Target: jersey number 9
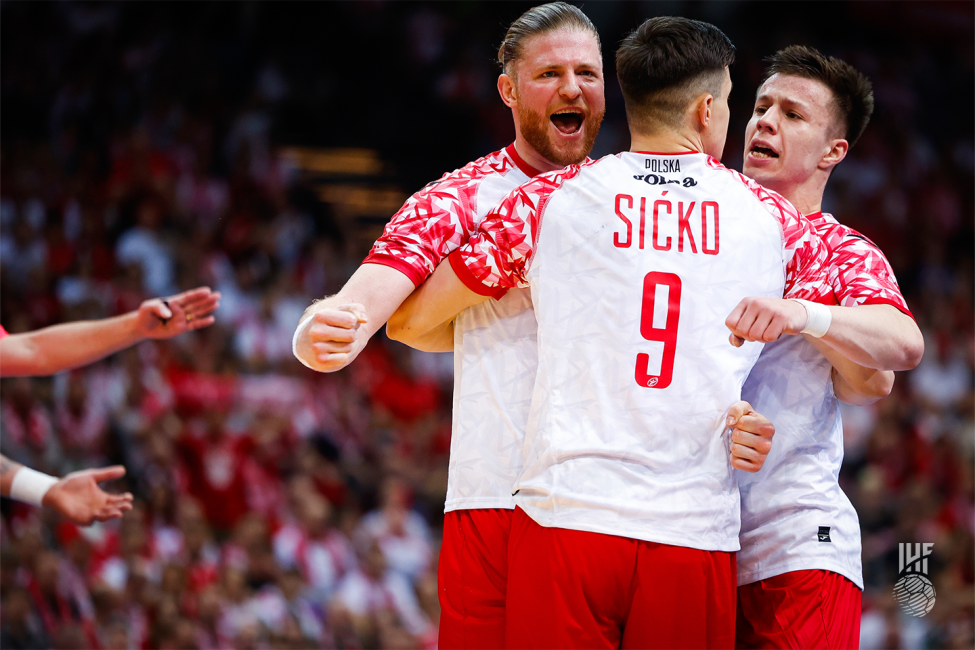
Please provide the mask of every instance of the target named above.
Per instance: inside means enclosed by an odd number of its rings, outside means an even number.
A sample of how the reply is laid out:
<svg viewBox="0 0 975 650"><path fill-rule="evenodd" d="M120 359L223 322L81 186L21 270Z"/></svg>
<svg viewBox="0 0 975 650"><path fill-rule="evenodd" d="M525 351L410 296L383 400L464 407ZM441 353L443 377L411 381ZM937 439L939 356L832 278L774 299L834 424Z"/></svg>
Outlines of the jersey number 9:
<svg viewBox="0 0 975 650"><path fill-rule="evenodd" d="M639 353L636 360L635 379L640 386L659 389L667 388L672 382L680 311L681 281L677 274L661 272L651 272L646 275L644 280L640 332L644 339L664 343L659 375L649 375L650 354Z"/></svg>

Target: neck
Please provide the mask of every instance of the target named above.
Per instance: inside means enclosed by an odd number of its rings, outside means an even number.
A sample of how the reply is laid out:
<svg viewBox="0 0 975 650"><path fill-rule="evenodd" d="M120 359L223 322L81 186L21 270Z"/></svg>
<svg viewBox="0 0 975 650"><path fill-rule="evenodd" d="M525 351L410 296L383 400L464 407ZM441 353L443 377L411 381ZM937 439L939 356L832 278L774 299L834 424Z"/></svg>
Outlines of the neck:
<svg viewBox="0 0 975 650"><path fill-rule="evenodd" d="M631 143L630 152L636 152L640 151L647 152L671 153L690 152L704 152L703 142L699 134L683 132L667 131L649 134L631 132Z"/></svg>
<svg viewBox="0 0 975 650"><path fill-rule="evenodd" d="M549 161L540 154L530 145L526 142L519 130L514 145L519 156L529 165L540 172L547 172L562 169L564 166Z"/></svg>
<svg viewBox="0 0 975 650"><path fill-rule="evenodd" d="M816 174L803 182L787 183L780 186L775 183L764 184L767 188L777 192L783 196L799 210L804 215L820 212L822 208L822 200L828 175Z"/></svg>

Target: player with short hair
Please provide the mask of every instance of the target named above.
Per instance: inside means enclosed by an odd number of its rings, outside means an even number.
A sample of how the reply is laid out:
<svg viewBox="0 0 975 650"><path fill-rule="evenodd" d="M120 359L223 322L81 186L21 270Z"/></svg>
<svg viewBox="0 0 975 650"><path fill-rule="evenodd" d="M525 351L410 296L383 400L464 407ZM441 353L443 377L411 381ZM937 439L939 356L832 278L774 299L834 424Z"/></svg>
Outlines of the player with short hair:
<svg viewBox="0 0 975 650"><path fill-rule="evenodd" d="M605 111L601 47L596 29L580 9L560 1L531 8L512 23L497 54L503 71L497 80L500 97L511 109L517 135L513 144L445 175L413 195L393 217L367 258L337 295L312 304L295 333L295 355L315 371L335 371L351 362L393 311L429 276L440 261L467 241L479 222L505 194L540 173L587 160ZM427 350L455 349L454 411L443 542L438 573L441 612L440 648L503 648L508 535L512 509L511 486L521 464L520 453L536 366L535 321L527 291L515 290L497 300L464 313L455 325L413 345Z"/></svg>
<svg viewBox="0 0 975 650"><path fill-rule="evenodd" d="M880 250L870 240L821 211L823 192L831 173L864 131L874 108L870 81L849 64L805 46L791 46L770 57L746 132L744 174L786 197L809 218L829 247L829 283L839 306L812 306L825 312L823 337L786 336L767 344L743 388L743 397L777 423L776 444L761 472L739 476L742 509L741 550L738 555L738 593L737 648L858 648L862 582L859 523L856 512L837 482L843 458L843 432L837 399L863 404L887 395L893 383L893 371L915 368L923 352L923 340L898 287L893 272ZM783 329L786 334L799 333L789 318L802 318L804 309L791 301L747 299L729 319L735 335L751 340L774 340Z"/></svg>
<svg viewBox="0 0 975 650"><path fill-rule="evenodd" d="M828 291L824 247L807 222L786 200L719 164L727 131L734 46L715 26L674 16L650 19L624 40L617 53L617 73L624 97L632 138L631 151L539 176L507 196L479 225L478 231L409 298L389 326L417 338L443 327L461 308L478 304L506 289L529 288L538 326L538 366L523 452L525 465L513 488L516 506L510 537L506 643L508 647L731 647L735 620L735 552L738 548L738 492L728 455L742 447L738 434L728 435L726 416L761 349L727 345L723 318L743 295L790 296L819 299ZM739 452L760 468L768 442L763 451L748 447Z"/></svg>
<svg viewBox="0 0 975 650"><path fill-rule="evenodd" d="M55 325L30 332L10 334L0 325L0 377L49 375L89 364L147 338L162 339L210 325L215 321L212 315L219 305L220 294L203 286L168 298L143 301L137 310L116 317L93 321L80 321ZM98 483L122 478L126 468L118 466L73 472L60 479L40 473L0 454L0 494L38 506L48 506L79 525L121 517L124 512L131 509L132 494L119 495L106 493L98 487Z"/></svg>

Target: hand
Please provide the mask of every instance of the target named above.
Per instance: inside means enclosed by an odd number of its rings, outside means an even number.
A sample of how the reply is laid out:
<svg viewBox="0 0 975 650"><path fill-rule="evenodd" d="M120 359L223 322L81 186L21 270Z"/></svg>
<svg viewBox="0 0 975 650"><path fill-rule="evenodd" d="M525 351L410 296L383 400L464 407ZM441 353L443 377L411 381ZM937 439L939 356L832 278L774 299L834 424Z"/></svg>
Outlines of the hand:
<svg viewBox="0 0 975 650"><path fill-rule="evenodd" d="M78 525L87 526L96 521L104 521L121 517L124 512L132 509L133 494L113 494L104 492L97 483L118 479L125 475L125 468L121 466L85 470L71 473L61 479L47 491L41 504L50 507Z"/></svg>
<svg viewBox="0 0 975 650"><path fill-rule="evenodd" d="M137 327L143 337L158 339L168 338L213 324L216 320L211 314L219 307L220 293L211 291L208 287L200 287L163 299L152 299L143 302L137 311Z"/></svg>
<svg viewBox="0 0 975 650"><path fill-rule="evenodd" d="M755 412L749 403L744 401L739 401L730 407L727 418L727 426L733 428L732 434L731 463L734 468L748 472L758 472L762 467L772 447L772 438L775 432L774 425L762 415Z"/></svg>
<svg viewBox="0 0 975 650"><path fill-rule="evenodd" d="M745 341L771 342L777 340L782 334L791 335L799 334L806 327L807 317L805 306L792 300L771 298L746 297L740 302L726 319L726 326L732 331L729 340L734 347L741 347Z"/></svg>
<svg viewBox="0 0 975 650"><path fill-rule="evenodd" d="M319 372L330 372L340 369L349 363L355 352L360 325L368 322L363 304L353 303L334 307L324 307L313 314L309 325L300 324L301 330L296 346L297 354Z"/></svg>

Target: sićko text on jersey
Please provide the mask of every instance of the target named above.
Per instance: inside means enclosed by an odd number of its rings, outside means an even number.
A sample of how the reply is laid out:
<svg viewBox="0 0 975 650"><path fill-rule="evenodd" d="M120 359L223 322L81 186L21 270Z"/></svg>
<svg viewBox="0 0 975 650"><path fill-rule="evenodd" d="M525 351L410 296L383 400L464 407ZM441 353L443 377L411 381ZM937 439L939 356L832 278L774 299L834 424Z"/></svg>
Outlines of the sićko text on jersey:
<svg viewBox="0 0 975 650"><path fill-rule="evenodd" d="M668 191L663 191L659 198L635 197L625 194L616 194L614 207L615 213L622 223L623 228L614 233L614 245L619 248L629 248L636 244L640 250L646 247L647 239L654 250L665 252L672 251L679 253L718 255L720 238L719 204L715 201L689 202L667 198ZM638 224L638 231L634 234L634 224Z"/></svg>

